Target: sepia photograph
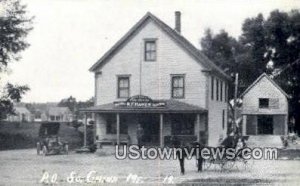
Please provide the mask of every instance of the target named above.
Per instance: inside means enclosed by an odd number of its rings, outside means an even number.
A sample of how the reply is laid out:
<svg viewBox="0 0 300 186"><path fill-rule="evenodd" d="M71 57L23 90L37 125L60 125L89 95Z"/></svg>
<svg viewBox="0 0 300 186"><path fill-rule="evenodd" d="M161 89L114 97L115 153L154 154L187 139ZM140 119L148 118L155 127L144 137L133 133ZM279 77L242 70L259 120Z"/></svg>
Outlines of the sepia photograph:
<svg viewBox="0 0 300 186"><path fill-rule="evenodd" d="M300 185L300 0L294 0L87 0L0 0L0 186L56 186L144 185L149 186L174 185L178 186L261 185Z"/></svg>

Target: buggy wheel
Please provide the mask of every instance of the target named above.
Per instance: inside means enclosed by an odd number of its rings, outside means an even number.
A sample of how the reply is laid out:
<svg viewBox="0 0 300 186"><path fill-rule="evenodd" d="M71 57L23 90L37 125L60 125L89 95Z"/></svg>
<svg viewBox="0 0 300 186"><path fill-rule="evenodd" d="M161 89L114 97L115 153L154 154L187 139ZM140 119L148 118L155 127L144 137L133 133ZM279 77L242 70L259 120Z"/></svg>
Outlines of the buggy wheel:
<svg viewBox="0 0 300 186"><path fill-rule="evenodd" d="M235 161L231 160L230 160L224 159L226 160L222 160L224 161L220 163L222 164L219 165L221 165L221 169L228 170L232 168L235 164Z"/></svg>
<svg viewBox="0 0 300 186"><path fill-rule="evenodd" d="M68 154L69 147L68 144L65 144L64 148L65 152L65 154Z"/></svg>
<svg viewBox="0 0 300 186"><path fill-rule="evenodd" d="M254 164L254 160L252 158L248 160L243 159L245 160L242 160L244 169L247 170L251 169L252 168Z"/></svg>
<svg viewBox="0 0 300 186"><path fill-rule="evenodd" d="M37 155L40 155L41 149L42 151L40 143L38 142L36 147L37 149Z"/></svg>
<svg viewBox="0 0 300 186"><path fill-rule="evenodd" d="M206 170L210 168L212 163L211 160L212 159L204 159L203 162L203 170Z"/></svg>
<svg viewBox="0 0 300 186"><path fill-rule="evenodd" d="M45 146L43 146L42 151L44 156L46 156L48 152L47 147Z"/></svg>

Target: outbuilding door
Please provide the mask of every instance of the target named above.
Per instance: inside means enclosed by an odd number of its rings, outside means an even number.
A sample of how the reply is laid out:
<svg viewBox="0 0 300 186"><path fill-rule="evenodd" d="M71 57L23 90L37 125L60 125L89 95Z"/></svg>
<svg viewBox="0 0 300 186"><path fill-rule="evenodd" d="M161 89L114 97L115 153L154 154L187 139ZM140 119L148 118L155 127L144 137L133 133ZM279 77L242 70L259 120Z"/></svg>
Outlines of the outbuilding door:
<svg viewBox="0 0 300 186"><path fill-rule="evenodd" d="M269 115L258 115L257 118L257 133L260 134L273 134L273 116Z"/></svg>

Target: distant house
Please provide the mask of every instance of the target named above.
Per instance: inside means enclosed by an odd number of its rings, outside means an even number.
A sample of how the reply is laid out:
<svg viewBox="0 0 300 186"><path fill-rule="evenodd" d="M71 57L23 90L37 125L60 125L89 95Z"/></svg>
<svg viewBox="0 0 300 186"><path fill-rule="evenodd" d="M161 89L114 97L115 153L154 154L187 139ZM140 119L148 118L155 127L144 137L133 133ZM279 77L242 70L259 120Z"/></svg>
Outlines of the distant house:
<svg viewBox="0 0 300 186"><path fill-rule="evenodd" d="M51 121L64 122L71 122L73 118L72 113L68 107L50 107L48 110L47 117L47 121Z"/></svg>
<svg viewBox="0 0 300 186"><path fill-rule="evenodd" d="M15 110L15 115L10 115L7 117L7 121L14 122L28 122L32 121L32 115L30 111L25 107L20 107L18 106L14 108Z"/></svg>
<svg viewBox="0 0 300 186"><path fill-rule="evenodd" d="M242 107L243 123L242 130L243 135L283 135L287 134L288 108L288 96L268 75L264 73L247 88L241 96L243 100L243 109Z"/></svg>
<svg viewBox="0 0 300 186"><path fill-rule="evenodd" d="M33 105L32 103L30 109L33 116L33 121L36 122L54 121L57 122L71 122L73 119L73 114L68 107L59 107L58 108L57 103L34 103Z"/></svg>

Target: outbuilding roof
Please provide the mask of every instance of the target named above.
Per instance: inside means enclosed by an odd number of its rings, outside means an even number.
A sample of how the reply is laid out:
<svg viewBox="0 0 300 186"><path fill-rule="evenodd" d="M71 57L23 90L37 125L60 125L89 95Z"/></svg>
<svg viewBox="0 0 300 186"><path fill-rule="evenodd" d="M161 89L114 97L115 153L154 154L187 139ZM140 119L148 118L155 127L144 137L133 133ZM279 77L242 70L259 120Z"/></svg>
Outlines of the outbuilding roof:
<svg viewBox="0 0 300 186"><path fill-rule="evenodd" d="M101 66L117 52L121 49L123 45L139 31L147 20L151 20L162 30L168 35L186 51L191 55L200 63L209 71L212 71L229 80L232 79L228 75L210 60L199 50L194 46L185 38L179 33L170 27L158 18L151 13L149 11L145 16L132 27L114 46L107 52L88 70L93 71L94 71Z"/></svg>
<svg viewBox="0 0 300 186"><path fill-rule="evenodd" d="M207 109L206 109L190 104L175 100L155 100L153 101L160 102L166 102L165 106L161 107L127 107L117 106L113 103L104 104L82 109L80 110L83 112L88 112L109 113L202 113L207 112Z"/></svg>
<svg viewBox="0 0 300 186"><path fill-rule="evenodd" d="M25 107L16 107L14 108L16 113L25 114L30 114L30 111Z"/></svg>
<svg viewBox="0 0 300 186"><path fill-rule="evenodd" d="M247 89L239 96L242 97L252 89L261 79L265 77L266 78L283 94L287 97L289 98L290 96L282 89L281 88L278 84L265 73L261 74Z"/></svg>

